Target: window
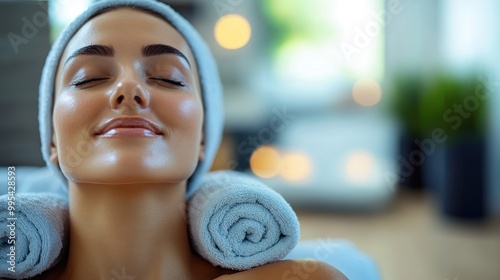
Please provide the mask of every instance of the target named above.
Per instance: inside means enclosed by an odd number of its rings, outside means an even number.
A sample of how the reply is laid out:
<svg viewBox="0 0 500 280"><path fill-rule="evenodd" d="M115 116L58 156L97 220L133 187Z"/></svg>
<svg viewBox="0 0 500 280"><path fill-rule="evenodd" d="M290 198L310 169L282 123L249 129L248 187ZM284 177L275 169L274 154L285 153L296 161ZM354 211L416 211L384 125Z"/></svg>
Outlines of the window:
<svg viewBox="0 0 500 280"><path fill-rule="evenodd" d="M262 4L263 12L271 27L270 66L270 75L284 86L284 90L275 92L284 99L293 98L302 102L313 98L319 102L324 102L336 97L346 91L341 87L347 85L352 86L357 79L364 78L369 78L381 81L383 74L383 58L384 26L391 18L391 13L383 9L383 0L316 0L312 1L290 0L264 0ZM307 89L307 95L303 94Z"/></svg>

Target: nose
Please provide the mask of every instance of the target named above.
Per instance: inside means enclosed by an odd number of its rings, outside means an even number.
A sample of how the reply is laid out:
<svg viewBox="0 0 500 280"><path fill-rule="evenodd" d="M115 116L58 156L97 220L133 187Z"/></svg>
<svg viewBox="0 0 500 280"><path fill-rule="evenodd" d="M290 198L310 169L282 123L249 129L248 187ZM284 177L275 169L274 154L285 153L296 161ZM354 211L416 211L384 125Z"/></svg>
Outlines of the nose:
<svg viewBox="0 0 500 280"><path fill-rule="evenodd" d="M113 109L120 109L120 107L124 107L127 109L143 109L149 107L150 100L150 96L149 91L145 90L140 80L131 76L132 75L128 75L119 81L118 81L112 91L110 98L110 104Z"/></svg>

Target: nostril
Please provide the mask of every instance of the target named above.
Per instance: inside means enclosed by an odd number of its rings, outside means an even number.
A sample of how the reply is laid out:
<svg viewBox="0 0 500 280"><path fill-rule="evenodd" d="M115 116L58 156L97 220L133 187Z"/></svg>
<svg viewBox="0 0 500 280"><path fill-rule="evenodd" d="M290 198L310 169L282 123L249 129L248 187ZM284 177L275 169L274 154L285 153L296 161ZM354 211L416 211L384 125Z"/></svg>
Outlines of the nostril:
<svg viewBox="0 0 500 280"><path fill-rule="evenodd" d="M141 98L139 96L135 96L134 99L139 105L143 105L141 104L143 103Z"/></svg>
<svg viewBox="0 0 500 280"><path fill-rule="evenodd" d="M117 99L118 104L122 103L122 102L124 98L123 94L122 96L121 94Z"/></svg>

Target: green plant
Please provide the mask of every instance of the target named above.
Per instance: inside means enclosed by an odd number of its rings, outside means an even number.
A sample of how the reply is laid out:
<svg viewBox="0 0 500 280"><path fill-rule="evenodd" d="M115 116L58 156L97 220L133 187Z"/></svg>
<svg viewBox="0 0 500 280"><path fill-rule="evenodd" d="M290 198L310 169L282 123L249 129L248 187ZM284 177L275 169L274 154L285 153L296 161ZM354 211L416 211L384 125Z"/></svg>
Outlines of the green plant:
<svg viewBox="0 0 500 280"><path fill-rule="evenodd" d="M488 106L484 87L479 86L479 81L473 75L462 77L444 73L440 73L430 78L424 85L424 89L418 105L418 120L421 133L426 136L430 135L437 128L443 129L450 140L455 140L463 138L480 136L485 132L487 125L487 118Z"/></svg>
<svg viewBox="0 0 500 280"><path fill-rule="evenodd" d="M417 74L404 73L396 76L392 85L392 97L391 108L392 112L400 123L404 133L414 136L418 136L421 132L419 120L419 105L418 107L423 90L423 78Z"/></svg>

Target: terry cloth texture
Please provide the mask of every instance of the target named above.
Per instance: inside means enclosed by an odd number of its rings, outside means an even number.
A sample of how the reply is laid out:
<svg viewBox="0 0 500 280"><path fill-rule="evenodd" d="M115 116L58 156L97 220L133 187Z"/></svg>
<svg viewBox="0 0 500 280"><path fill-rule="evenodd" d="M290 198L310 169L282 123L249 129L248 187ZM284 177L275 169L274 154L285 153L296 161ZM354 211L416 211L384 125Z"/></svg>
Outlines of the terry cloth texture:
<svg viewBox="0 0 500 280"><path fill-rule="evenodd" d="M2 225L0 229L0 278L24 279L32 277L49 269L57 263L61 256L62 249L66 241L69 217L67 198L51 193L19 193L14 196L6 194L0 196L0 221ZM9 209L9 205L14 207Z"/></svg>
<svg viewBox="0 0 500 280"><path fill-rule="evenodd" d="M235 270L243 270L279 260L286 256L297 244L300 234L299 222L292 208L279 194L254 178L234 171L217 171L205 176L201 187L188 202L188 212L191 240L196 251L205 259L209 261L214 265Z"/></svg>
<svg viewBox="0 0 500 280"><path fill-rule="evenodd" d="M277 193L253 178L233 171L218 171L203 175L200 187L187 203L190 237L196 252L214 265L237 270L242 270L282 259L295 247L299 238L299 225L296 215L286 201ZM0 222L4 225L9 225L12 218L16 218L12 227L4 226L0 228L0 277L23 279L37 275L49 269L63 257L63 247L68 237L68 226L69 222L67 198L66 194L25 192L16 194L14 216L10 215L9 202L12 198L8 194L0 195ZM15 233L15 273L9 271L10 248L9 237ZM44 190L48 187L41 184L32 189Z"/></svg>

